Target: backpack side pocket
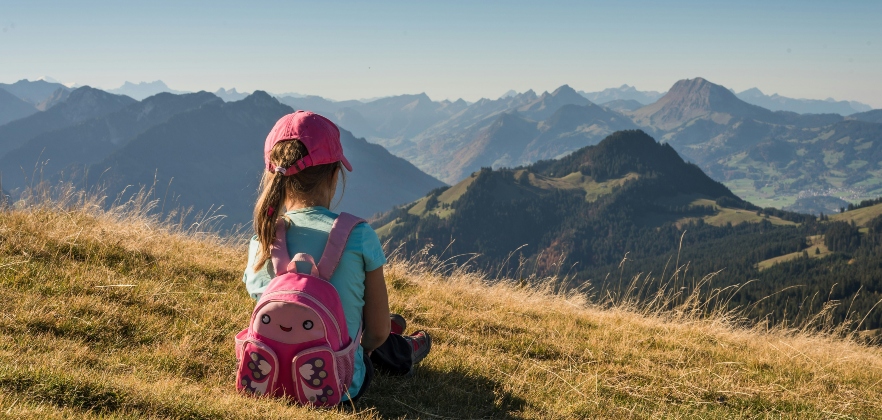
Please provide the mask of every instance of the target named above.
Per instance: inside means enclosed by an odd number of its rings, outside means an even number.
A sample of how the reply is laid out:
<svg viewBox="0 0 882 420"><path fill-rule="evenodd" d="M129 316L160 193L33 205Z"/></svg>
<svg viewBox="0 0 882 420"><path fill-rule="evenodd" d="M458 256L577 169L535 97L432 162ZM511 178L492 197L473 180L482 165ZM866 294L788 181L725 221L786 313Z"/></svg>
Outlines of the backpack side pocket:
<svg viewBox="0 0 882 420"><path fill-rule="evenodd" d="M362 357L362 353L358 352L360 345L361 333L359 332L357 339L350 342L348 346L334 353L336 361L337 374L342 386L348 388L352 384L355 367L355 357Z"/></svg>
<svg viewBox="0 0 882 420"><path fill-rule="evenodd" d="M346 391L345 385L339 381L335 355L329 347L321 346L307 349L295 355L292 363L293 369L292 373L298 400L305 404L313 404L319 406L329 406L338 404L341 400L342 393Z"/></svg>
<svg viewBox="0 0 882 420"><path fill-rule="evenodd" d="M279 362L275 352L266 345L255 339L248 339L242 342L240 357L236 381L237 391L248 393L258 396L265 395L273 395L278 387L278 378Z"/></svg>
<svg viewBox="0 0 882 420"><path fill-rule="evenodd" d="M242 357L243 348L245 341L247 337L248 329L246 328L239 332L235 337L235 353L237 366L241 362L243 355Z"/></svg>

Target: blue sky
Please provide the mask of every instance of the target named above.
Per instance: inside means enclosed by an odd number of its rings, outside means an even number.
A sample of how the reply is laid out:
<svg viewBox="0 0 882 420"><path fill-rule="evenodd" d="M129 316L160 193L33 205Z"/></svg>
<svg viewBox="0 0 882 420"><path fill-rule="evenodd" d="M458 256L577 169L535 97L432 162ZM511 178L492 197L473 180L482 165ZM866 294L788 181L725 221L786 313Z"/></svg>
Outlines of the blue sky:
<svg viewBox="0 0 882 420"><path fill-rule="evenodd" d="M91 1L61 2L2 0L0 8L0 82L47 75L59 80L112 89L127 81L162 80L176 90L215 90L219 87L314 94L337 99L365 98L426 91L432 99L497 97L509 89L545 91L566 84L586 92L629 83L642 90L667 90L676 80L700 76L738 91L753 87L791 97L850 99L882 107L882 1L666 1L618 1L613 4L587 1L301 2L154 1L148 2Z"/></svg>

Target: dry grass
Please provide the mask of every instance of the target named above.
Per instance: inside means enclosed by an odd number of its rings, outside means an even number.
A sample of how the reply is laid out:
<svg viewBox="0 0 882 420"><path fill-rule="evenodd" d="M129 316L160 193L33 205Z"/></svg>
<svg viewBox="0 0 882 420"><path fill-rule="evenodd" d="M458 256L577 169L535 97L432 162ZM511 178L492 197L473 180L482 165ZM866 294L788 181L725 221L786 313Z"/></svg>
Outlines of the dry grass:
<svg viewBox="0 0 882 420"><path fill-rule="evenodd" d="M392 309L406 316L412 329L426 328L434 338L433 352L412 378L379 377L358 407L321 411L305 409L277 400L244 398L234 393L233 335L246 324L253 304L240 281L246 255L243 246L199 231L198 227L165 225L132 206L105 212L83 199L57 201L29 203L0 212L0 294L5 306L0 322L0 413L10 417L51 418L475 418L479 417L550 418L873 418L882 414L882 350L823 334L792 330L738 327L737 313L701 310L703 303L686 296L678 306L669 294L654 304L637 304L633 288L602 305L591 303L583 294L557 292L558 283L548 282L542 287L487 282L485 278L432 261L391 263L387 268Z"/></svg>

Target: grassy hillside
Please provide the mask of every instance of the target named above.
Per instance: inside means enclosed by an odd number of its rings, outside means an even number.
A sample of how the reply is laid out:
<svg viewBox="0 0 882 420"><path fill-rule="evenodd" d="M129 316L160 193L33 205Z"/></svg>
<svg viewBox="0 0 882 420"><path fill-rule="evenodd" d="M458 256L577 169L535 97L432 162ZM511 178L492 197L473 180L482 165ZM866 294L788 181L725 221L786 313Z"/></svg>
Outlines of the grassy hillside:
<svg viewBox="0 0 882 420"><path fill-rule="evenodd" d="M833 221L840 221L853 222L859 226L866 226L867 223L878 216L882 214L882 204L875 205L832 215L828 218Z"/></svg>
<svg viewBox="0 0 882 420"><path fill-rule="evenodd" d="M191 228L162 226L131 206L100 213L94 206L70 201L70 205L38 204L0 211L0 290L5 306L0 322L0 412L15 418L342 418L644 418L648 417L757 418L870 418L882 413L882 350L823 335L776 328L748 329L736 326L731 313L702 318L694 315L697 302L665 311L626 304L599 304L582 295L554 293L555 287L519 287L506 281L489 284L483 276L439 269L443 263L394 261L386 268L392 309L406 316L412 329L425 328L434 336L433 352L411 379L379 377L358 407L318 412L276 400L239 397L234 391L233 335L246 324L252 305L240 281L246 255L242 243L225 241Z"/></svg>
<svg viewBox="0 0 882 420"><path fill-rule="evenodd" d="M799 251L762 261L757 264L757 267L761 270L769 268L777 264L785 262L797 260L805 255L806 252L809 258L823 258L831 255L831 251L827 247L824 242L824 235L814 235L806 238L807 247Z"/></svg>

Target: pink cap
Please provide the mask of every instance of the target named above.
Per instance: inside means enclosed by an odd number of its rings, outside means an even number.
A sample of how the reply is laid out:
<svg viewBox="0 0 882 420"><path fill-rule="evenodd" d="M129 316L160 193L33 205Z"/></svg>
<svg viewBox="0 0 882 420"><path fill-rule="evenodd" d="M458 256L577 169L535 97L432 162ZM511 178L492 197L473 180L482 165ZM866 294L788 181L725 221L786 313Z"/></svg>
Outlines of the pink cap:
<svg viewBox="0 0 882 420"><path fill-rule="evenodd" d="M286 176L293 175L310 166L341 162L348 171L352 171L351 165L343 154L339 130L335 124L321 115L308 111L299 110L294 113L286 115L278 120L266 139L264 152L265 162L268 172L282 172ZM309 154L296 162L288 168L277 167L270 162L271 151L277 143L296 139L303 143Z"/></svg>

